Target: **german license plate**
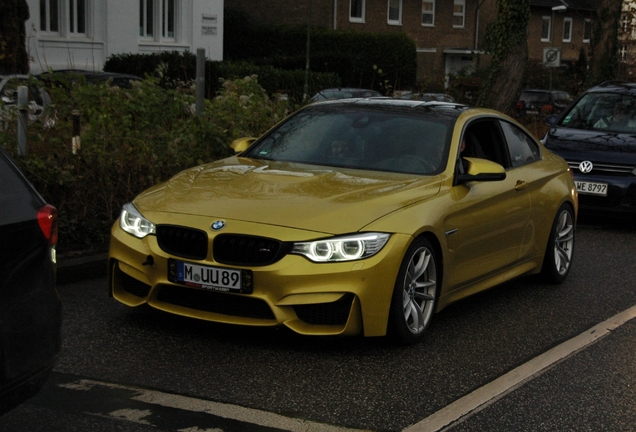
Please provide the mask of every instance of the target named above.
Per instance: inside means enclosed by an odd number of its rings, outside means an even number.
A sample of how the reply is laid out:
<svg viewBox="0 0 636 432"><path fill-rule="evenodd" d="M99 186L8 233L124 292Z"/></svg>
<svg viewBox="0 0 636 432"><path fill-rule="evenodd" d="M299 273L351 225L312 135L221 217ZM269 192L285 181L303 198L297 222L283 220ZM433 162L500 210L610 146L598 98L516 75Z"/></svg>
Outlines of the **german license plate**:
<svg viewBox="0 0 636 432"><path fill-rule="evenodd" d="M607 192L608 186L606 183L600 183L581 181L575 181L578 193L585 194L603 196L607 196Z"/></svg>
<svg viewBox="0 0 636 432"><path fill-rule="evenodd" d="M530 115L538 115L538 110L527 110L527 114Z"/></svg>
<svg viewBox="0 0 636 432"><path fill-rule="evenodd" d="M203 265L181 261L169 259L168 279L172 282L194 287L210 290L227 292L248 293L252 293L253 289L252 280L252 272L249 270L241 270Z"/></svg>

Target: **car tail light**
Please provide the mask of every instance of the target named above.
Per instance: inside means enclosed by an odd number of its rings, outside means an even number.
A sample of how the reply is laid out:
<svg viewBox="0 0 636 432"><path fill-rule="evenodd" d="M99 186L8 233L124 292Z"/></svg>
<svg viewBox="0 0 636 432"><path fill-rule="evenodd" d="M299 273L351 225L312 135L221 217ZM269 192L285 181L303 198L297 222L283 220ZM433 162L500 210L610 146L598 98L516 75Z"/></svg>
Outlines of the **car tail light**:
<svg viewBox="0 0 636 432"><path fill-rule="evenodd" d="M521 102L517 102L516 105L516 109L518 110L522 110L524 108L524 104Z"/></svg>
<svg viewBox="0 0 636 432"><path fill-rule="evenodd" d="M541 108L542 111L548 113L552 113L553 111L553 105L551 104L545 104L547 105L543 105Z"/></svg>
<svg viewBox="0 0 636 432"><path fill-rule="evenodd" d="M58 217L57 210L54 206L47 204L39 209L38 214L38 222L39 226L47 241L50 246L55 246L57 242L58 238Z"/></svg>

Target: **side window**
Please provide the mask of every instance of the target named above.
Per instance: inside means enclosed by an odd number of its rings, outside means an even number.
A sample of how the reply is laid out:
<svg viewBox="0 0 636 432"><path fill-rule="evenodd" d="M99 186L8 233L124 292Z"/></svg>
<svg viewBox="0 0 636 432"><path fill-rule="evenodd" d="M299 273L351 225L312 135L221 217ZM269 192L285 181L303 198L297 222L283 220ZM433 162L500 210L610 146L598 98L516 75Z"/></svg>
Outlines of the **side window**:
<svg viewBox="0 0 636 432"><path fill-rule="evenodd" d="M504 149L504 139L497 121L493 119L479 119L469 124L466 128L463 139L465 143L465 149L461 153L461 157L471 157L485 159L492 161L501 165L506 168L509 167Z"/></svg>
<svg viewBox="0 0 636 432"><path fill-rule="evenodd" d="M535 141L522 130L516 126L507 122L501 121L501 126L507 142L512 167L516 167L524 165L540 159L541 156L539 148Z"/></svg>

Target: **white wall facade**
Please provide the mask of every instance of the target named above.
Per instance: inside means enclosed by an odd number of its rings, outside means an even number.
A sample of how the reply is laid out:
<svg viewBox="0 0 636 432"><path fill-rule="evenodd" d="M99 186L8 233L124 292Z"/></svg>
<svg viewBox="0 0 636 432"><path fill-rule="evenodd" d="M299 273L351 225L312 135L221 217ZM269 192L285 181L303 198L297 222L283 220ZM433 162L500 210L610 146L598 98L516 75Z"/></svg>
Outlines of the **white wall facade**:
<svg viewBox="0 0 636 432"><path fill-rule="evenodd" d="M59 0L27 0L30 11L30 18L26 23L27 48L30 59L30 72L35 74L48 70L75 68L99 71L110 56L118 54L144 54L165 51L196 52L198 48L204 48L208 59L219 61L223 59L223 14L224 0ZM140 17L143 8L151 9L151 13L145 13Z"/></svg>

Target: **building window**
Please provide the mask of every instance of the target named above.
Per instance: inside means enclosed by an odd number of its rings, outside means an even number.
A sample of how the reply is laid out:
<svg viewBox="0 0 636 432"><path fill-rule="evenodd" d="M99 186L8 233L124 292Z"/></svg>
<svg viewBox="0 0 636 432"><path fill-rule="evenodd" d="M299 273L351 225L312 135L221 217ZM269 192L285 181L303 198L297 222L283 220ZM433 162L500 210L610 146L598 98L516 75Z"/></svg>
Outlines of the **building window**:
<svg viewBox="0 0 636 432"><path fill-rule="evenodd" d="M158 40L157 35L160 35L161 40L174 40L176 36L176 10L177 12L176 0L140 0L139 7L139 36L146 39Z"/></svg>
<svg viewBox="0 0 636 432"><path fill-rule="evenodd" d="M543 16L542 19L541 42L550 42L551 40L551 17L547 16Z"/></svg>
<svg viewBox="0 0 636 432"><path fill-rule="evenodd" d="M154 38L154 0L140 0L140 18L139 23L140 27L139 36L147 38Z"/></svg>
<svg viewBox="0 0 636 432"><path fill-rule="evenodd" d="M69 0L69 34L79 34L86 35L86 0Z"/></svg>
<svg viewBox="0 0 636 432"><path fill-rule="evenodd" d="M572 42L572 18L564 18L563 29L563 42L568 43Z"/></svg>
<svg viewBox="0 0 636 432"><path fill-rule="evenodd" d="M59 14L59 7L58 0L40 0L40 29L42 32L59 33L59 21L60 23Z"/></svg>
<svg viewBox="0 0 636 432"><path fill-rule="evenodd" d="M350 22L364 22L365 10L365 0L350 0Z"/></svg>
<svg viewBox="0 0 636 432"><path fill-rule="evenodd" d="M434 26L435 10L435 0L423 0L422 7L422 26Z"/></svg>
<svg viewBox="0 0 636 432"><path fill-rule="evenodd" d="M173 39L175 38L175 0L162 0L162 38Z"/></svg>
<svg viewBox="0 0 636 432"><path fill-rule="evenodd" d="M458 28L463 28L465 25L465 0L454 0L453 17L453 27Z"/></svg>
<svg viewBox="0 0 636 432"><path fill-rule="evenodd" d="M583 43L590 43L591 38L591 34L592 24L590 19L585 19L584 22Z"/></svg>
<svg viewBox="0 0 636 432"><path fill-rule="evenodd" d="M402 0L388 0L388 24L395 25L402 25Z"/></svg>

